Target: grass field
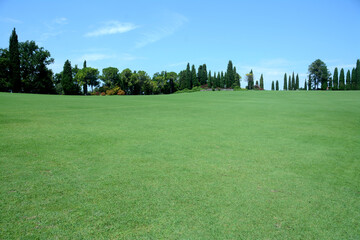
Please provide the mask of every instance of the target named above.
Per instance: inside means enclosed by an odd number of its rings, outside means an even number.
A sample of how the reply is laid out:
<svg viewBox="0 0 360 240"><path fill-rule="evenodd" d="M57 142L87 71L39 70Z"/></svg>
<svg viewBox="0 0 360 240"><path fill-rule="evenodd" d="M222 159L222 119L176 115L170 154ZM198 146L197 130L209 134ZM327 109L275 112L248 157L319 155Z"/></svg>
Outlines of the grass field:
<svg viewBox="0 0 360 240"><path fill-rule="evenodd" d="M0 239L26 238L93 239L139 238L168 239L360 239L360 92L212 92L151 96L88 96L54 96L0 93Z"/></svg>

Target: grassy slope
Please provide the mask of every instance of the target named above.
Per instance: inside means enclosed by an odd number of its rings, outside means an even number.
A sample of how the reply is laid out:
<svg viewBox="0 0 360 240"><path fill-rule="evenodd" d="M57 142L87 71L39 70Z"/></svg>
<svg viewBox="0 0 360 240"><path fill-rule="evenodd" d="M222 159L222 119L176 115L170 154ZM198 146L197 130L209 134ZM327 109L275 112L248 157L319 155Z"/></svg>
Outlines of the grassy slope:
<svg viewBox="0 0 360 240"><path fill-rule="evenodd" d="M202 92L198 93L163 96L90 97L74 96L49 96L17 94L0 94L0 238L18 238L23 236L46 238L180 238L202 239L217 238L286 239L359 239L360 233L360 92Z"/></svg>

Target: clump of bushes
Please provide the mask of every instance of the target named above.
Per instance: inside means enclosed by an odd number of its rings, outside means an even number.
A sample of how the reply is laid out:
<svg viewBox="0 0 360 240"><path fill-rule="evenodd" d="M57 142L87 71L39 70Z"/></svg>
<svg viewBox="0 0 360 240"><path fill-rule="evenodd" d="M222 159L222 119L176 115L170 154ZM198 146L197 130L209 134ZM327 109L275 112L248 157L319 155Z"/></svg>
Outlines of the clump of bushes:
<svg viewBox="0 0 360 240"><path fill-rule="evenodd" d="M186 88L182 90L181 90L174 93L189 93L202 91L200 90L203 89L199 86L195 87L194 87L190 90Z"/></svg>
<svg viewBox="0 0 360 240"><path fill-rule="evenodd" d="M107 86L102 86L102 87L95 89L95 91L90 94L95 95L99 95L104 96L109 95L107 96L114 95L124 95L126 94L125 91L120 88L121 87L115 86L114 88L110 88Z"/></svg>

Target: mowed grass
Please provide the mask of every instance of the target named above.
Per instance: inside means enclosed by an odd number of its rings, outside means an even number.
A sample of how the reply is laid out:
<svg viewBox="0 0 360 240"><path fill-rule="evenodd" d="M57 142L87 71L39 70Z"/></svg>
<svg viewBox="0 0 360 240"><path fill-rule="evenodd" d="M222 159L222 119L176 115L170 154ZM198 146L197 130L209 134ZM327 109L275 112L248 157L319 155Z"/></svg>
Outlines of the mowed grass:
<svg viewBox="0 0 360 240"><path fill-rule="evenodd" d="M54 96L0 93L0 239L26 238L57 239L136 239L360 239L360 92L249 92L201 92L197 93L153 96Z"/></svg>

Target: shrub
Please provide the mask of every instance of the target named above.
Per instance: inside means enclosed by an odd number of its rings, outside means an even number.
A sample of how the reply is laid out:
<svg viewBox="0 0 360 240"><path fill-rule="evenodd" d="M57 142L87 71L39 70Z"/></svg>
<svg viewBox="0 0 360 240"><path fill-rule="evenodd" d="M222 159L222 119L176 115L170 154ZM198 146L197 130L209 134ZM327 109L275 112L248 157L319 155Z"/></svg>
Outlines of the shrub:
<svg viewBox="0 0 360 240"><path fill-rule="evenodd" d="M119 91L118 89L117 95L125 95L125 91L124 91L120 89Z"/></svg>
<svg viewBox="0 0 360 240"><path fill-rule="evenodd" d="M106 91L106 95L114 95L115 93L116 92L112 89Z"/></svg>
<svg viewBox="0 0 360 240"><path fill-rule="evenodd" d="M101 96L105 96L107 94L105 92L101 92Z"/></svg>

